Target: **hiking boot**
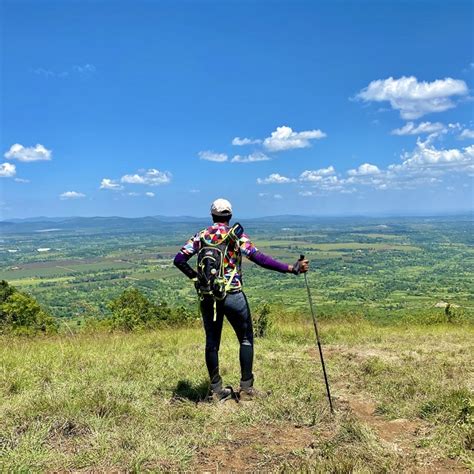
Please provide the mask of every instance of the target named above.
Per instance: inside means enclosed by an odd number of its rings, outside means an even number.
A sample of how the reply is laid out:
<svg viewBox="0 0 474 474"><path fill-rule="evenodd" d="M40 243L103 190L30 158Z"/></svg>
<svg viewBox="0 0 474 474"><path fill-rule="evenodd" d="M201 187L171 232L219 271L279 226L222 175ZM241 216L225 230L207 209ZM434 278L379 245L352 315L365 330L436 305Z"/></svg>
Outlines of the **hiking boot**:
<svg viewBox="0 0 474 474"><path fill-rule="evenodd" d="M239 390L238 394L240 400L245 401L249 401L255 399L266 398L271 392L265 392L257 390L253 387L254 377L246 381L241 381Z"/></svg>
<svg viewBox="0 0 474 474"><path fill-rule="evenodd" d="M211 383L210 390L209 401L224 402L230 399L234 398L234 393L231 387L223 387L222 380L222 379L215 383Z"/></svg>

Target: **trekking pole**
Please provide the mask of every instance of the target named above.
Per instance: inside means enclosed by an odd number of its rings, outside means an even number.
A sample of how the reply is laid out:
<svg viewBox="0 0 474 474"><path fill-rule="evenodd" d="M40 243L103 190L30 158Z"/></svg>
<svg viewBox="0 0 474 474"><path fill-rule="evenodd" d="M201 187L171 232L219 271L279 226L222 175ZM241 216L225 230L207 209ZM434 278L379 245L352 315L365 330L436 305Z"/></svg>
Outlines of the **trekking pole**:
<svg viewBox="0 0 474 474"><path fill-rule="evenodd" d="M317 322L315 312L313 308L313 304L307 277L307 273L305 271L304 276L308 297L312 318L315 332L316 336L317 344L319 351L322 367L325 383L331 414L335 413L334 412L328 379L327 375L323 356L322 347L317 326ZM304 261L304 255L300 255L300 261Z"/></svg>

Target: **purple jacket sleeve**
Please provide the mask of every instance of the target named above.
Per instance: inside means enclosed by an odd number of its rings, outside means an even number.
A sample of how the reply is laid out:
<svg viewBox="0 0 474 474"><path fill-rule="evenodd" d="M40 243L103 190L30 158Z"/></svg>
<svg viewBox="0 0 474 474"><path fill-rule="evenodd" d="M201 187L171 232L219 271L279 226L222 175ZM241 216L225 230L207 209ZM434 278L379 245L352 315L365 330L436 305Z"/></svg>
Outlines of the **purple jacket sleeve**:
<svg viewBox="0 0 474 474"><path fill-rule="evenodd" d="M173 262L175 266L187 276L191 279L197 277L197 272L187 263L188 261L192 256L193 255L187 255L183 253L180 251L175 257Z"/></svg>
<svg viewBox="0 0 474 474"><path fill-rule="evenodd" d="M277 261L271 257L266 255L259 251L257 251L250 256L249 255L249 259L258 265L264 268L282 273L289 273L288 265L281 262Z"/></svg>

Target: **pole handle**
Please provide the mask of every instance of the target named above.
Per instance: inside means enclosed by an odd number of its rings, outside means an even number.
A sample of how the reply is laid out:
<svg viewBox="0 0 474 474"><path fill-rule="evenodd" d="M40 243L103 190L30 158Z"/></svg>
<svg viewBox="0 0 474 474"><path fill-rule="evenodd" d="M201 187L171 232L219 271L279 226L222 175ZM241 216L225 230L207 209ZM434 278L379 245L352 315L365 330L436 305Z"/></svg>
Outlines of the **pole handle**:
<svg viewBox="0 0 474 474"><path fill-rule="evenodd" d="M303 261L305 258L306 257L302 254L300 254L300 256L299 261Z"/></svg>

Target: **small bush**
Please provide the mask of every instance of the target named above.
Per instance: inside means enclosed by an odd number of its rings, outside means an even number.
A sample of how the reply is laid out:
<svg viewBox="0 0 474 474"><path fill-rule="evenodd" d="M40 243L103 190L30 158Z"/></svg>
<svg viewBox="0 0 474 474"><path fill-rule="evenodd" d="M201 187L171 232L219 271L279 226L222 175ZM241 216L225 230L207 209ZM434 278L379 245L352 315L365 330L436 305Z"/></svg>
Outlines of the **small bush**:
<svg viewBox="0 0 474 474"><path fill-rule="evenodd" d="M19 291L15 288L10 286L4 279L0 283L0 333L11 333L19 335L32 335L39 332L48 333L57 332L57 324L53 318L43 310L36 300L27 294Z"/></svg>
<svg viewBox="0 0 474 474"><path fill-rule="evenodd" d="M271 314L271 308L267 303L263 303L258 309L257 307L256 316L254 319L254 337L265 337L270 329L272 325Z"/></svg>
<svg viewBox="0 0 474 474"><path fill-rule="evenodd" d="M171 311L166 304L158 305L148 300L145 295L135 288L129 288L123 292L120 296L109 303L109 307L112 313L111 319L113 328L129 331L140 328L150 328L155 327L161 321L167 320L171 315Z"/></svg>

